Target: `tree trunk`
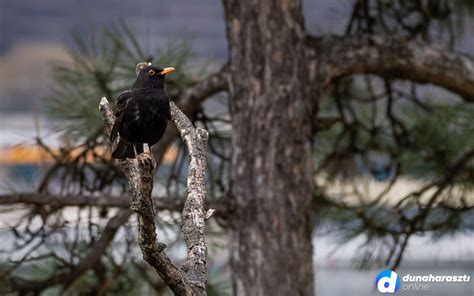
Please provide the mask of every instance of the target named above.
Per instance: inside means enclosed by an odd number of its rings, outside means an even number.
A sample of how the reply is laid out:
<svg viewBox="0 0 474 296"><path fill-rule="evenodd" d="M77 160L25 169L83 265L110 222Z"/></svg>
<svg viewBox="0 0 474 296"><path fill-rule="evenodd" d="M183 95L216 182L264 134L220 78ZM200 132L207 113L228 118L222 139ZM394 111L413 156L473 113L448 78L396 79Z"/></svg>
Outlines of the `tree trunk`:
<svg viewBox="0 0 474 296"><path fill-rule="evenodd" d="M309 99L307 68L305 64L305 34L301 3L295 0L224 0L230 55L230 107L233 129L233 153L231 174L233 199L235 203L235 213L232 219L231 252L234 291L235 295L310 295L314 294L310 214L311 210L312 182L312 116L315 106L315 98Z"/></svg>

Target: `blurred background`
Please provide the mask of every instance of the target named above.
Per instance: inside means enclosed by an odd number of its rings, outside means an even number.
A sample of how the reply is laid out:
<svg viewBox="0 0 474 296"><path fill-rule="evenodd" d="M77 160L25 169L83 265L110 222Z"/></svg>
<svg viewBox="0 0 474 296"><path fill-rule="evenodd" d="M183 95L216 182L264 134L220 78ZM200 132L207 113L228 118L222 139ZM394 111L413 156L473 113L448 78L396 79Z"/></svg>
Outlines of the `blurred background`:
<svg viewBox="0 0 474 296"><path fill-rule="evenodd" d="M219 68L228 58L223 11L220 1L203 0L199 1L26 0L16 1L0 0L0 220L1 254L0 293L13 293L33 282L34 290L50 296L70 292L139 295L150 294L161 295L167 291L142 262L134 240L136 223L132 219L112 236L110 246L95 266L62 282L53 280L57 274L67 273L97 241L105 226L117 212L117 207L61 204L61 200L37 201L46 196L119 196L126 191L123 175L110 160L97 107L100 97L106 95L113 100L133 83L135 63L145 60L177 68L166 86L171 97ZM441 201L429 211L429 223L405 238L396 233L404 222L391 216L391 209L409 207L408 215L417 213L416 205L422 203L435 189L429 186L431 178L448 172L448 163L474 148L474 108L456 95L435 87L359 75L339 81L325 96L321 106L321 129L316 135L315 177L318 185L315 195L314 259L317 295L354 295L376 295L373 283L382 266L399 267L401 271L447 274L472 272L474 268L474 196L474 163L470 156L455 177L448 176ZM354 1L305 0L304 7L307 30L312 33L344 35L382 32L400 35L470 54L474 54L474 3L470 1ZM211 133L208 180L209 199L218 201L227 195L231 131L225 94L217 94L204 103L191 114L196 124L206 127ZM185 152L178 140L164 151L154 190L156 197L179 197L185 190L186 162ZM210 294L230 294L224 217L217 217L209 228L210 256ZM180 261L186 254L180 237L179 215L172 211L162 211L158 219L160 234L168 244L173 258ZM473 295L473 284L462 286L441 286L428 295ZM367 14L357 12L369 6Z"/></svg>

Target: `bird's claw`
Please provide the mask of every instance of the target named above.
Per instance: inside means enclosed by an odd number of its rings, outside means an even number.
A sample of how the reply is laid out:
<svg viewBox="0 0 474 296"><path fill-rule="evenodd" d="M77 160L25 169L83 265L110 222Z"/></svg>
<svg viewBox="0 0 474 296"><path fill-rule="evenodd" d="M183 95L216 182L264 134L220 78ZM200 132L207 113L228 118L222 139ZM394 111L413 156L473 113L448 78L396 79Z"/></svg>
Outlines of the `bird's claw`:
<svg viewBox="0 0 474 296"><path fill-rule="evenodd" d="M155 166L156 168L156 163L152 155L146 152L144 152L137 156L137 159L139 166L145 170L154 170Z"/></svg>

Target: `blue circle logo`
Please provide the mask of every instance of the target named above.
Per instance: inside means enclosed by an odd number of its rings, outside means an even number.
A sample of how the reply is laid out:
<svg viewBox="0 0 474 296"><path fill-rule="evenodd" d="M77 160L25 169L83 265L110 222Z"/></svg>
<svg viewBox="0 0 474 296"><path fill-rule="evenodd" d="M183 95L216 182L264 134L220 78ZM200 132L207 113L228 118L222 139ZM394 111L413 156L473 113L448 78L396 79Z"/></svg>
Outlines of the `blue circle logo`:
<svg viewBox="0 0 474 296"><path fill-rule="evenodd" d="M385 270L381 272L377 275L377 276L375 284L379 292L384 293L394 293L399 289L400 283L400 279L397 273L391 270Z"/></svg>

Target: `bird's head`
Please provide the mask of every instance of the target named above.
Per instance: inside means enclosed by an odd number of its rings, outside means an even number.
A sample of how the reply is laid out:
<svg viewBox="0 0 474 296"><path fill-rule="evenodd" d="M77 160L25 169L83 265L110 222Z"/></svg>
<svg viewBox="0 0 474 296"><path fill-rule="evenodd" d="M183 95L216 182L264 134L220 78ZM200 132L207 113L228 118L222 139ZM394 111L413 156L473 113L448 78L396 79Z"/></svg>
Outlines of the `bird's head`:
<svg viewBox="0 0 474 296"><path fill-rule="evenodd" d="M132 88L141 88L146 87L159 88L164 86L164 81L165 75L175 70L173 67L167 67L165 68L161 66L148 64L144 64L140 66L137 65L137 78Z"/></svg>

